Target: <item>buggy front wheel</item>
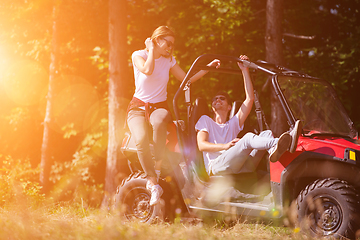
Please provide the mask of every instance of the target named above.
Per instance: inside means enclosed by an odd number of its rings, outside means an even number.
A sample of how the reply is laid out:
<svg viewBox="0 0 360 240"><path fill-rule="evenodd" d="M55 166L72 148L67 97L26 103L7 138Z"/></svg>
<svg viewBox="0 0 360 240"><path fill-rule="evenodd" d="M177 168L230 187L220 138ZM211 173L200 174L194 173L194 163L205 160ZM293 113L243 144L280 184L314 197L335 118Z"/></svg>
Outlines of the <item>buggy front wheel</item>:
<svg viewBox="0 0 360 240"><path fill-rule="evenodd" d="M317 180L311 184L308 185L299 195L297 199L298 209L298 221L302 229L310 231L311 234L319 236L329 236L354 238L359 225L359 215L358 217L359 200L355 189L346 182L338 179L324 179L322 180Z"/></svg>
<svg viewBox="0 0 360 240"><path fill-rule="evenodd" d="M159 220L163 220L163 214L164 204L162 199L157 205L150 206L150 201L151 195L150 191L146 189L146 184L147 180L144 173L138 172L133 174L132 174L126 179L122 183L118 188L116 194L115 199L116 207L119 212L123 216L128 220L137 220L143 222L152 223Z"/></svg>

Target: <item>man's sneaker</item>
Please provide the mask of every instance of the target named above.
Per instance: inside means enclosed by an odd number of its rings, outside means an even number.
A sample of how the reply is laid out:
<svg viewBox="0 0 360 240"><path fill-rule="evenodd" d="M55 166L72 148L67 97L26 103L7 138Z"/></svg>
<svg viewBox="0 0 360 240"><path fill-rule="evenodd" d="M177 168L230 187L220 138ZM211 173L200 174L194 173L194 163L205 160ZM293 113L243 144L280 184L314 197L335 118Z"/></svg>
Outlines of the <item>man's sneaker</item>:
<svg viewBox="0 0 360 240"><path fill-rule="evenodd" d="M163 194L163 190L159 184L155 185L154 185L151 190L151 193L150 206L152 206L158 203L162 194Z"/></svg>
<svg viewBox="0 0 360 240"><path fill-rule="evenodd" d="M287 131L280 136L276 145L270 149L269 150L269 159L271 162L275 162L279 160L279 159L285 151L289 148L291 141L291 137L289 133Z"/></svg>
<svg viewBox="0 0 360 240"><path fill-rule="evenodd" d="M295 123L294 127L289 133L291 137L291 144L289 150L290 153L294 153L296 150L298 142L298 139L302 131L302 124L300 120L297 120Z"/></svg>

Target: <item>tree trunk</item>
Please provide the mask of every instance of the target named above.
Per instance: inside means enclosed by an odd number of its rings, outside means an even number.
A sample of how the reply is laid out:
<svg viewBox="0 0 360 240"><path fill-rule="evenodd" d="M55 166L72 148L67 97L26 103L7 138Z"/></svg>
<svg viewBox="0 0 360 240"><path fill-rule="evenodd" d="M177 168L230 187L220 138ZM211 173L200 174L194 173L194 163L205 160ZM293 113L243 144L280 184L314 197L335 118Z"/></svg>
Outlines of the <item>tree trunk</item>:
<svg viewBox="0 0 360 240"><path fill-rule="evenodd" d="M266 15L266 34L265 38L266 54L266 61L278 65L284 65L284 61L282 45L282 31L283 9L283 0L267 0ZM287 120L280 103L277 99L273 90L272 89L271 96L271 128L275 136L279 136L280 134L288 129Z"/></svg>
<svg viewBox="0 0 360 240"><path fill-rule="evenodd" d="M121 156L120 148L123 135L123 128L126 115L126 109L128 101L125 97L126 95L126 85L130 85L127 76L127 30L126 7L127 3L126 0L109 0L109 98L108 133L108 144L106 170L105 183L105 195L102 204L103 208L110 206L112 203L113 196L119 183L119 179L117 167L117 163L119 156Z"/></svg>
<svg viewBox="0 0 360 240"><path fill-rule="evenodd" d="M58 39L58 31L57 27L58 21L58 2L54 0L53 13L52 39L51 48L51 61L49 71L49 84L47 96L47 101L45 117L44 122L44 128L42 145L41 150L41 161L40 166L41 170L40 175L40 183L42 184L44 193L48 193L51 189L52 185L50 179L49 180L51 168L54 162L54 150L55 146L56 136L57 135L52 127L54 119L53 118L53 102L56 92L56 78L58 74L59 58L59 51L57 39Z"/></svg>

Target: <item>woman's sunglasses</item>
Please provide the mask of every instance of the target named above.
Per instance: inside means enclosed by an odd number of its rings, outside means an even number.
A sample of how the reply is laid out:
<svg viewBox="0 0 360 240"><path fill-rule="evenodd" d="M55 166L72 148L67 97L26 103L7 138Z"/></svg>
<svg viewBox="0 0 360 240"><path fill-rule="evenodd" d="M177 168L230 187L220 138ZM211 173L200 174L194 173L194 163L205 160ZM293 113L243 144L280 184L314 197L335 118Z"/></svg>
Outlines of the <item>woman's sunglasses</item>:
<svg viewBox="0 0 360 240"><path fill-rule="evenodd" d="M173 43L165 38L161 38L166 41L167 47L173 47Z"/></svg>

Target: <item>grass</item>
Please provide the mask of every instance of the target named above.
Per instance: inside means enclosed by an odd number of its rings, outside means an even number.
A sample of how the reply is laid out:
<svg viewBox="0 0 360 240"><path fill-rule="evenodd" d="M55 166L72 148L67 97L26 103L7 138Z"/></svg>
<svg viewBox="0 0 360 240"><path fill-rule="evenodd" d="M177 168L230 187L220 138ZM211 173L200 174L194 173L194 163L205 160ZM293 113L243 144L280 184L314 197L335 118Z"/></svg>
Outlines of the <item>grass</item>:
<svg viewBox="0 0 360 240"><path fill-rule="evenodd" d="M129 239L133 240L140 239L155 240L182 239L186 240L209 239L227 239L225 240L237 239L312 239L310 237L294 232L292 228L276 227L268 224L254 223L238 223L228 226L217 224L205 224L201 222L193 223L170 223L149 224L134 222L127 222L121 219L118 214L105 212L98 209L86 209L81 206L76 206L73 204L51 204L43 206L31 207L25 202L17 201L17 202L0 210L0 239L29 239L33 240L40 239L53 239L51 240L64 239L68 240L75 239L104 239L108 240L115 239Z"/></svg>
<svg viewBox="0 0 360 240"><path fill-rule="evenodd" d="M29 190L24 193L21 185L14 185L10 194L1 200L2 206L0 206L0 240L43 240L47 239L56 240L84 240L101 239L110 240L114 239L149 240L167 240L171 239L194 240L213 240L264 239L274 240L279 239L289 239L293 240L304 239L313 239L303 234L296 229L283 227L282 222L268 223L264 223L249 221L227 224L212 221L208 219L204 222L198 221L181 220L177 219L174 223L165 223L149 224L137 222L128 222L121 218L119 213L112 211L105 211L87 206L85 202L80 198L76 198L71 201L63 202L56 200L56 197L45 198L40 194Z"/></svg>
<svg viewBox="0 0 360 240"><path fill-rule="evenodd" d="M119 213L112 211L105 211L87 206L81 199L65 202L63 202L47 199L37 194L24 194L20 188L13 187L12 197L4 198L7 200L2 200L3 205L0 208L0 240L43 240L47 239L56 240L84 240L101 239L110 240L114 239L149 240L167 240L172 239L195 240L213 240L264 239L274 240L277 239L313 239L291 228L283 227L281 223L240 222L231 224L225 224L208 220L204 222L200 221L180 221L178 219L173 223L165 223L149 224L137 222L128 222L121 218Z"/></svg>

